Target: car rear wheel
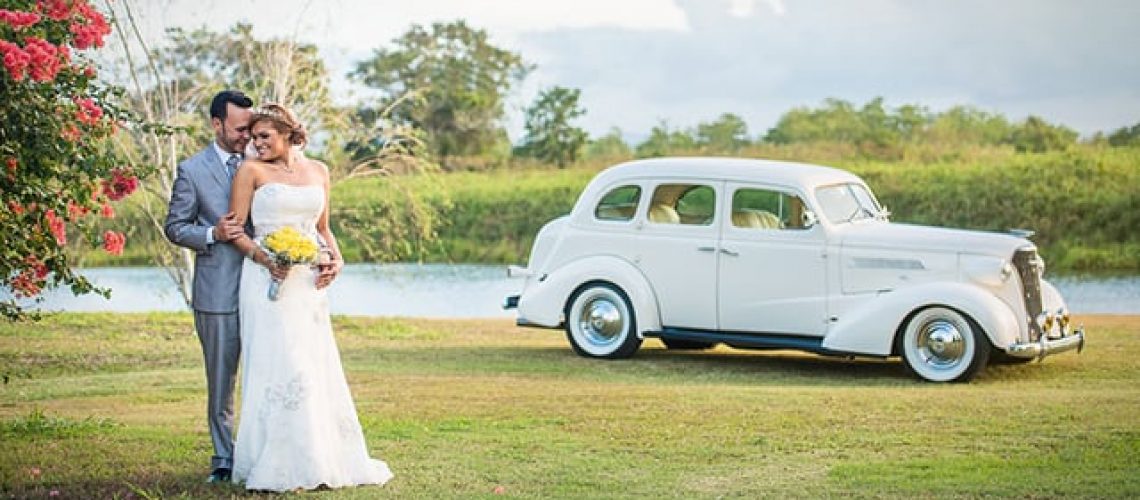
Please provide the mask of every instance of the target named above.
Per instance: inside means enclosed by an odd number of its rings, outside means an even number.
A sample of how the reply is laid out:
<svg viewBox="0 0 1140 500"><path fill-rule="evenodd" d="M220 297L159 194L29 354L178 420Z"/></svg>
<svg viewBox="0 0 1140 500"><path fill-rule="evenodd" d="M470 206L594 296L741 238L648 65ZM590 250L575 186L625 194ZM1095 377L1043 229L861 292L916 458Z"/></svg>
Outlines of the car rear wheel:
<svg viewBox="0 0 1140 500"><path fill-rule="evenodd" d="M931 307L920 311L911 318L902 333L900 351L909 370L918 377L933 382L967 382L980 372L987 363L991 349L985 334L972 319L952 309L941 307Z"/></svg>
<svg viewBox="0 0 1140 500"><path fill-rule="evenodd" d="M577 354L588 357L607 358L626 358L633 355L641 345L642 340L636 333L635 315L627 297L620 289L608 283L592 283L584 286L573 295L568 303L565 324L568 339L573 349Z"/></svg>

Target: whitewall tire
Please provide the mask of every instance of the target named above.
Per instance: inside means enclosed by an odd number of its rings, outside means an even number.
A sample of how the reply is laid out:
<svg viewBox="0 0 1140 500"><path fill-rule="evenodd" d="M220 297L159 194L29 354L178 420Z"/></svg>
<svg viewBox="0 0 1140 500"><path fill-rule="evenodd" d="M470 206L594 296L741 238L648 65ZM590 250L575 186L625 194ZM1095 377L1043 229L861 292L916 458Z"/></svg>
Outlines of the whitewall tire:
<svg viewBox="0 0 1140 500"><path fill-rule="evenodd" d="M934 382L967 382L980 372L988 362L991 346L983 331L973 320L958 311L943 307L929 307L918 312L909 320L900 337L900 352L908 369L919 378Z"/></svg>
<svg viewBox="0 0 1140 500"><path fill-rule="evenodd" d="M576 353L583 356L601 358L626 358L632 356L641 345L642 339L637 335L635 315L627 297L620 289L610 283L589 283L580 288L570 299L566 308L565 325L568 340Z"/></svg>

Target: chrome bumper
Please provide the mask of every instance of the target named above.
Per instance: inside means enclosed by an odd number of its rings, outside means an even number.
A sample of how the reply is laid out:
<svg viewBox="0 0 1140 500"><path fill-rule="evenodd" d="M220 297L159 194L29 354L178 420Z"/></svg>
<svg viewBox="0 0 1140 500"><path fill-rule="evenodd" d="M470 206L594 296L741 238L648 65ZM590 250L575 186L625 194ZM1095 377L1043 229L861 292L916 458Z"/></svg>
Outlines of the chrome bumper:
<svg viewBox="0 0 1140 500"><path fill-rule="evenodd" d="M1050 338L1043 334L1038 341L1011 345L1006 348L1005 352L1010 356L1028 359L1035 358L1042 359L1049 355L1076 349L1078 353L1083 349L1085 339L1083 328L1077 328L1070 334L1060 337Z"/></svg>

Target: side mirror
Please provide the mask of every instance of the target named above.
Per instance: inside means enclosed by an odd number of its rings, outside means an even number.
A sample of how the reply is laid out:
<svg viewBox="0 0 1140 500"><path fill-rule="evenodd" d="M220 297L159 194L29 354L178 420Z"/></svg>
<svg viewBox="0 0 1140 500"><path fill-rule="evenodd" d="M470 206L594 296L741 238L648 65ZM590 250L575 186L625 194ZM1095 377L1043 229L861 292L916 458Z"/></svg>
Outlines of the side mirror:
<svg viewBox="0 0 1140 500"><path fill-rule="evenodd" d="M815 226L819 222L817 216L813 211L805 209L802 214L803 229L809 229Z"/></svg>

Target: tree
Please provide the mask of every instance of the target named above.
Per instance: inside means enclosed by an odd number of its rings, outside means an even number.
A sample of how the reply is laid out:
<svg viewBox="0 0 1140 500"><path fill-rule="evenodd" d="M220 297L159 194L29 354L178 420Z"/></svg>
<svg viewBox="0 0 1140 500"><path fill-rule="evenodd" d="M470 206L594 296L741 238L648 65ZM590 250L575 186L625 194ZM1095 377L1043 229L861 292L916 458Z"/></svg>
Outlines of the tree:
<svg viewBox="0 0 1140 500"><path fill-rule="evenodd" d="M954 145L976 144L981 145L996 145L1006 143L1012 132L1012 127L1005 117L968 106L954 106L932 118L925 137L929 141Z"/></svg>
<svg viewBox="0 0 1140 500"><path fill-rule="evenodd" d="M578 160L589 135L582 129L574 126L570 123L587 112L578 105L580 90L555 86L540 93L533 104L525 110L525 128L526 134L517 150L518 154L557 164L560 168Z"/></svg>
<svg viewBox="0 0 1140 500"><path fill-rule="evenodd" d="M698 124L696 136L697 144L706 151L716 153L737 153L740 149L749 144L747 124L737 115L730 113L724 113L716 121Z"/></svg>
<svg viewBox="0 0 1140 500"><path fill-rule="evenodd" d="M329 74L316 46L287 39L260 40L253 37L251 24L237 23L226 32L214 32L202 28L191 31L175 28L167 30L167 46L152 53L155 66L162 69L161 82L150 82L185 89L194 89L201 100L209 99L217 92L226 88L240 89L252 97L257 103L274 102L288 106L306 127L320 132L323 138L348 128L347 113L333 103L329 89ZM199 145L212 138L212 131L204 127L195 139ZM203 107L181 109L196 118L201 116Z"/></svg>
<svg viewBox="0 0 1140 500"><path fill-rule="evenodd" d="M1115 147L1119 147L1136 145L1140 145L1140 122L1130 127L1123 127L1116 130L1108 136L1107 140L1110 145Z"/></svg>
<svg viewBox="0 0 1140 500"><path fill-rule="evenodd" d="M94 229L95 219L115 216L110 203L128 195L137 186L136 170L124 164L107 142L125 116L113 103L119 89L98 83L94 66L76 51L100 48L111 29L105 17L85 0L8 0L0 11L0 103L0 162L0 191L5 209L0 214L0 284L13 292L14 297L0 302L0 315L13 320L34 318L19 299L38 299L44 287L66 285L76 294L96 292L106 295L109 291L97 288L71 268L67 253L68 229L79 232L88 243L100 244L107 252L120 253L126 241L122 233L108 230L99 235Z"/></svg>
<svg viewBox="0 0 1140 500"><path fill-rule="evenodd" d="M504 115L504 99L514 84L520 82L532 68L517 54L491 45L486 31L470 28L463 20L449 23L434 23L429 30L415 24L407 33L393 41L395 49L379 48L374 50L372 57L359 63L349 76L382 92L385 100L379 107L385 108L410 92L419 92L421 99L405 101L393 109L392 119L398 123L406 123L424 131L430 150L445 162L451 156L486 155L508 140L500 123Z"/></svg>
<svg viewBox="0 0 1140 500"><path fill-rule="evenodd" d="M683 130L671 130L667 122L662 121L651 130L650 137L636 147L636 155L641 158L650 157L657 157L689 151L696 149L696 142L691 133Z"/></svg>
<svg viewBox="0 0 1140 500"><path fill-rule="evenodd" d="M1063 150L1074 144L1078 136L1076 132L1062 126L1050 124L1039 117L1031 115L1020 125L1014 129L1009 141L1018 152L1030 152L1037 153L1058 150Z"/></svg>
<svg viewBox="0 0 1140 500"><path fill-rule="evenodd" d="M330 97L328 73L315 46L284 39L259 40L253 37L250 24L237 24L226 32L169 30L162 48L153 51L134 25L136 7L128 0L113 3L123 67L120 72L131 86L124 105L151 124L146 127L136 127L117 137L117 147L137 164L146 164L157 173L142 184L146 194L130 198L134 216L143 218L136 225L149 258L169 272L188 304L194 257L189 250L172 245L164 238L162 227L177 164L214 139L206 120L206 110L212 95L224 88L238 88L250 94L258 102L277 101L295 110L315 141L305 152L325 159L335 183L350 177L425 170L435 166L409 156L420 147L415 130L358 121L355 107L334 105ZM421 244L431 239L439 222L431 208L419 194L404 189L407 199L401 200L416 217L382 222L399 230L384 234L388 241L396 241L392 248L411 239ZM334 220L342 231L372 230L388 213L365 219L334 204ZM385 143L356 159L346 156L344 144L364 141L365 136ZM385 248L372 253L384 255Z"/></svg>
<svg viewBox="0 0 1140 500"><path fill-rule="evenodd" d="M629 146L625 141L621 129L614 127L604 135L589 142L586 147L585 154L586 158L611 160L616 159L626 159L632 156L632 152Z"/></svg>

